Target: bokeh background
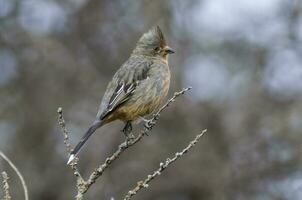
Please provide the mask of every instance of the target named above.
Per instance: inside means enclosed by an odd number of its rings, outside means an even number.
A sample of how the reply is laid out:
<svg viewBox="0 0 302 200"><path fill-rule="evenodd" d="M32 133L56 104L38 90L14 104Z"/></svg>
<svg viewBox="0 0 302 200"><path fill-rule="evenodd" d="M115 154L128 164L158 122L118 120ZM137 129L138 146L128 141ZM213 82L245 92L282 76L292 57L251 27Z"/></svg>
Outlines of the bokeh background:
<svg viewBox="0 0 302 200"><path fill-rule="evenodd" d="M56 110L59 106L63 107L72 143L76 143L93 120L107 83L122 63L127 59L141 34L157 24L161 27L169 43L177 52L169 58L172 75L170 95L183 87L192 86L193 90L179 99L165 111L152 134L127 152L107 170L87 194L87 199L120 199L136 182L158 167L158 163L182 148L202 129L207 128L208 132L193 150L151 183L150 187L137 195L135 199L152 200L276 200L302 200L302 64L302 0L190 0L151 1L119 0L0 0L0 149L11 158L23 174L28 185L31 199L58 200L72 199L75 193L75 179L66 164L66 156L61 134L58 127ZM121 122L116 122L99 129L80 154L80 168L85 177L124 141ZM10 185L14 199L23 199L21 184L12 170L1 160L0 171L7 170L11 178ZM135 131L142 126L136 125Z"/></svg>

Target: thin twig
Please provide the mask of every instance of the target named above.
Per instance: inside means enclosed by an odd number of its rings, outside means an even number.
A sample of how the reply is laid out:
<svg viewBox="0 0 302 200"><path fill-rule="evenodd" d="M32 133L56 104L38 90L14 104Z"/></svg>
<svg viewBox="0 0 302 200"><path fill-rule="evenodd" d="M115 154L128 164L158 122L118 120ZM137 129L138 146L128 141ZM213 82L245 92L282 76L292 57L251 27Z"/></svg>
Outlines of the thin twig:
<svg viewBox="0 0 302 200"><path fill-rule="evenodd" d="M67 130L65 121L63 117L63 111L61 107L59 107L57 111L59 115L58 120L58 122L61 128L62 133L64 137L64 143L66 147L66 150L68 154L68 156L70 156L72 151L73 150L71 145L69 141L69 134ZM81 179L83 180L81 176L77 167L78 158L76 157L72 163L70 165L73 170L75 175Z"/></svg>
<svg viewBox="0 0 302 200"><path fill-rule="evenodd" d="M199 134L195 137L195 139L190 142L189 145L180 152L175 153L175 156L171 158L167 158L165 162L161 162L160 165L161 166L150 175L147 176L147 178L141 181L137 182L137 183L136 187L129 191L125 197L124 200L129 200L135 195L143 188L148 188L150 182L155 178L160 175L161 175L162 171L163 171L171 164L188 152L199 140L207 130L205 129Z"/></svg>
<svg viewBox="0 0 302 200"><path fill-rule="evenodd" d="M86 192L89 188L96 180L96 179L102 175L105 169L109 167L111 163L119 157L124 151L138 142L145 136L146 136L155 125L161 113L165 109L173 102L174 102L177 97L184 94L187 91L191 89L191 87L190 87L182 89L180 92L175 92L172 98L167 101L158 111L158 112L154 114L152 118L148 121L148 127L144 127L144 128L134 140L130 140L130 141L126 139L123 143L119 145L118 149L111 156L106 159L104 163L97 168L90 176L87 182L87 189L83 192Z"/></svg>
<svg viewBox="0 0 302 200"><path fill-rule="evenodd" d="M131 140L127 139L121 144L120 144L118 148L112 155L107 158L103 164L102 164L92 172L87 181L82 178L77 168L77 160L71 163L71 166L77 178L77 192L76 200L83 200L83 194L87 192L91 185L95 183L95 182L112 163L115 160L127 149L135 144L140 141L143 137L147 135L155 125L161 113L166 108L173 102L174 102L177 97L183 94L192 88L190 87L182 89L180 92L175 92L172 98L167 101L153 116L148 122L142 131L138 135L137 137ZM72 148L69 142L68 132L66 128L65 121L63 117L63 113L62 108L58 108L59 119L58 120L61 127L62 132L64 136L64 143L66 147L67 151L69 155L72 150Z"/></svg>
<svg viewBox="0 0 302 200"><path fill-rule="evenodd" d="M0 150L0 155L3 159L7 161L8 163L16 173L18 176L22 184L22 185L24 192L25 200L28 200L29 199L28 195L28 191L27 186L24 179L22 175L18 169L6 155L1 151Z"/></svg>
<svg viewBox="0 0 302 200"><path fill-rule="evenodd" d="M59 116L58 117L58 122L61 128L61 131L64 137L64 143L69 157L72 151L72 147L69 141L69 134L67 130L65 121L63 117L63 110L60 106L57 111ZM83 198L82 192L79 191L82 191L86 184L79 171L77 167L78 162L78 158L76 157L74 160L70 165L73 171L73 172L77 179L77 189L78 193L76 197L76 200L82 200Z"/></svg>
<svg viewBox="0 0 302 200"><path fill-rule="evenodd" d="M10 200L12 199L9 192L9 186L8 182L9 178L6 172L4 170L2 173L3 182L3 186L4 194L3 200Z"/></svg>
<svg viewBox="0 0 302 200"><path fill-rule="evenodd" d="M58 121L61 128L62 134L63 132L64 140L64 144L65 144L68 155L70 155L72 151L72 148L70 143L69 142L69 134L66 128L66 124L64 119L63 116L63 111L61 107L59 107L57 111L59 115Z"/></svg>

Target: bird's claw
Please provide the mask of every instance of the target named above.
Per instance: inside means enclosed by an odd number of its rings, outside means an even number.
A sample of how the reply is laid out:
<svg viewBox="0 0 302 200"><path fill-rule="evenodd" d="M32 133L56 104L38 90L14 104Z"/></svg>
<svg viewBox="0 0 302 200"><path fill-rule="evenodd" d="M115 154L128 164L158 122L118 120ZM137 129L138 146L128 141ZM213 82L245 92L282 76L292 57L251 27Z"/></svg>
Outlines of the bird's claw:
<svg viewBox="0 0 302 200"><path fill-rule="evenodd" d="M153 129L152 128L155 124L156 123L152 121L154 120L145 120L145 122L144 127L149 130Z"/></svg>
<svg viewBox="0 0 302 200"><path fill-rule="evenodd" d="M127 122L125 126L122 131L126 137L126 142L128 143L132 141L135 137L132 132L132 126L131 122Z"/></svg>
<svg viewBox="0 0 302 200"><path fill-rule="evenodd" d="M122 130L122 131L126 136L130 134L132 131L132 126L131 122L126 122L126 123L123 129Z"/></svg>

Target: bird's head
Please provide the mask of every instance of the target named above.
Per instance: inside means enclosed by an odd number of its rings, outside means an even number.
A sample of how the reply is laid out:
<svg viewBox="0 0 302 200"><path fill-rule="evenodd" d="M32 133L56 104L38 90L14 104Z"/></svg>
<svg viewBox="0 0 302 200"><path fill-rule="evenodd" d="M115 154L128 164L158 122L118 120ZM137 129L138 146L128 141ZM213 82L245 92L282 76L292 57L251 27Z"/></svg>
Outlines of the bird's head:
<svg viewBox="0 0 302 200"><path fill-rule="evenodd" d="M168 57L168 55L174 53L174 50L169 47L166 42L163 34L158 25L147 32L143 34L137 43L137 44L133 52L133 54L138 55L142 55L158 57L162 58L166 60Z"/></svg>

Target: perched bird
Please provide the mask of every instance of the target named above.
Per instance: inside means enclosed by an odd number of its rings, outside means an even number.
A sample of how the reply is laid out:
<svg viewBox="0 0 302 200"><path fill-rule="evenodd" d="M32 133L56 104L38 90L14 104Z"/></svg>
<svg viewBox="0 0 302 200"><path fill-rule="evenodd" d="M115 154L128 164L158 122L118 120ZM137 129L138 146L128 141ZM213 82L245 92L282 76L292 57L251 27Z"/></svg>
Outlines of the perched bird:
<svg viewBox="0 0 302 200"><path fill-rule="evenodd" d="M71 153L68 164L73 160L89 137L99 128L104 125L115 120L120 120L126 123L123 132L127 135L132 129L132 122L151 113L159 107L166 96L167 95L170 83L170 72L168 64L168 55L174 53L174 52L167 44L163 34L159 27L157 26L143 34L137 43L135 48L129 58L117 71L108 85L102 100L95 120Z"/></svg>

